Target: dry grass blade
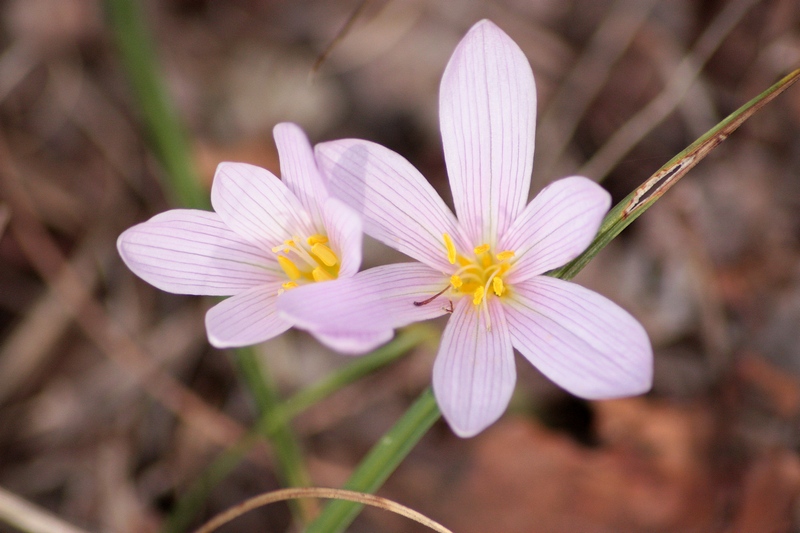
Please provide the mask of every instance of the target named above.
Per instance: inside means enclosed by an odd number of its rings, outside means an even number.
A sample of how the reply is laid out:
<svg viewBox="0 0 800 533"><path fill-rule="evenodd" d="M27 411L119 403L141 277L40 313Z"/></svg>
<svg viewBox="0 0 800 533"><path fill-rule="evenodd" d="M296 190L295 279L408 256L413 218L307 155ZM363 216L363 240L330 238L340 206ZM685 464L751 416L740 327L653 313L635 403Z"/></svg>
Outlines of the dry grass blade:
<svg viewBox="0 0 800 533"><path fill-rule="evenodd" d="M85 531L64 521L23 499L5 490L0 487L0 519L13 526L29 533L86 533Z"/></svg>
<svg viewBox="0 0 800 533"><path fill-rule="evenodd" d="M405 517L415 521L439 533L452 533L450 530L421 514L407 507L390 500L370 494L338 489L310 487L308 488L293 488L274 491L256 496L218 515L201 527L194 533L209 533L249 511L262 506L285 500L303 498L320 498L350 501L379 508Z"/></svg>

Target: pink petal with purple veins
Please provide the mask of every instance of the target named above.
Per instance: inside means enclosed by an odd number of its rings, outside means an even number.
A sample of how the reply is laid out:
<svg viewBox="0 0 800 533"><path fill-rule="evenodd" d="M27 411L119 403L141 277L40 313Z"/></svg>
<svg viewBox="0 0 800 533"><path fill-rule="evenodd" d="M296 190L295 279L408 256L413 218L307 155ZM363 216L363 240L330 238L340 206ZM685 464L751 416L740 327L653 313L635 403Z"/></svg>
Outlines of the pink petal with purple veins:
<svg viewBox="0 0 800 533"><path fill-rule="evenodd" d="M611 197L604 189L589 179L581 177L569 177L551 183L537 195L514 222L509 230L498 242L498 250L512 250L516 253L514 266L505 279L510 283L525 280L565 264L575 258L587 248L595 236L610 205Z"/></svg>
<svg viewBox="0 0 800 533"><path fill-rule="evenodd" d="M242 163L221 163L218 167L212 186L211 195L211 202L214 209L228 226L247 240L257 244L267 251L294 236L306 236L314 234L316 230L311 220L298 199L274 174L262 168Z"/></svg>
<svg viewBox="0 0 800 533"><path fill-rule="evenodd" d="M533 158L536 112L536 90L531 68L523 52L505 33L487 19L474 25L456 48L445 70L440 87L440 120L445 157L457 215L473 244L495 243L498 236L502 235L525 206L530 185Z"/></svg>
<svg viewBox="0 0 800 533"><path fill-rule="evenodd" d="M516 374L511 338L501 304L496 298L487 302L492 328L487 328L484 311L473 304L470 298L463 298L455 305L455 310L444 331L433 369L433 390L443 415L455 433L462 437L474 436L496 421L506 409L514 389Z"/></svg>
<svg viewBox="0 0 800 533"><path fill-rule="evenodd" d="M351 139L320 143L316 148L317 158L320 166L328 176L328 186L331 193L364 217L364 230L367 234L415 259L443 272L452 271L454 267L447 261L447 252L442 235L447 232L461 251L471 251L472 247L462 233L457 220L425 178L403 157L388 149L371 142Z"/></svg>
<svg viewBox="0 0 800 533"><path fill-rule="evenodd" d="M162 290L181 294L225 296L238 293L249 288L279 279L282 275L274 259L227 227L216 213L194 210L171 210L156 216L123 232L118 239L117 244L120 255L127 266L139 277Z"/></svg>
<svg viewBox="0 0 800 533"><path fill-rule="evenodd" d="M318 169L312 148L305 134L300 127L292 123L280 123L274 127L273 132L279 156L282 180L286 185L296 196L317 227L321 229L323 225L322 215L323 205L328 196L322 177Z"/></svg>
<svg viewBox="0 0 800 533"><path fill-rule="evenodd" d="M290 328L292 324L279 316L276 309L277 295L281 285L278 281L266 285L255 287L224 300L213 307L206 314L206 326L209 342L217 348L238 347L252 345L271 339Z"/></svg>
<svg viewBox="0 0 800 533"><path fill-rule="evenodd" d="M653 355L647 335L642 326L626 311L601 295L575 284L561 280L540 276L513 286L505 311L514 347L545 375L558 385L578 396L589 399L603 399L641 394L650 389L652 383Z"/></svg>
<svg viewBox="0 0 800 533"><path fill-rule="evenodd" d="M340 259L339 277L352 277L360 268L362 253L362 244L363 236L361 219L356 212L335 198L330 198L324 204L323 213L324 225L327 230L327 235L329 239L329 244Z"/></svg>
<svg viewBox="0 0 800 533"><path fill-rule="evenodd" d="M350 278L341 278L328 282L306 285L288 291L279 298L278 308L281 314L300 328L308 330L313 334L320 332L320 340L336 339L335 343L330 344L332 348L352 353L364 353L390 338L387 332L409 324L443 315L450 309L451 302L443 295L422 305L414 305L430 298L448 286L448 278L420 263L402 263L377 267L361 272Z"/></svg>

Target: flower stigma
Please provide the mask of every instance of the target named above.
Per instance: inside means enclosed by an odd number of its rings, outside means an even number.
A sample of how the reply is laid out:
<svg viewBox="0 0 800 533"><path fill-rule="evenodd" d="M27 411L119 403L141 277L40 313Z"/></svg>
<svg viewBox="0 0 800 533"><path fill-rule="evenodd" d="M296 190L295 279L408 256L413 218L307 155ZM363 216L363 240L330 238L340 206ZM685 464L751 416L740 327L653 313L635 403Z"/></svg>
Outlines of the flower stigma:
<svg viewBox="0 0 800 533"><path fill-rule="evenodd" d="M315 234L305 239L295 236L272 248L279 265L289 280L283 284L280 292L294 288L304 283L326 281L336 279L339 273L340 261L333 249L328 246L328 238L321 234Z"/></svg>
<svg viewBox="0 0 800 533"><path fill-rule="evenodd" d="M450 289L454 297L467 296L471 297L473 305L484 314L488 331L491 326L487 302L494 297L502 297L508 293L508 287L503 280L503 276L510 270L515 252L511 250L506 250L494 254L489 243L482 244L474 248L472 258L458 253L450 234L444 233L443 238L448 260L451 264L459 266L449 279L449 284L444 290L425 300L413 303L418 306L426 305Z"/></svg>

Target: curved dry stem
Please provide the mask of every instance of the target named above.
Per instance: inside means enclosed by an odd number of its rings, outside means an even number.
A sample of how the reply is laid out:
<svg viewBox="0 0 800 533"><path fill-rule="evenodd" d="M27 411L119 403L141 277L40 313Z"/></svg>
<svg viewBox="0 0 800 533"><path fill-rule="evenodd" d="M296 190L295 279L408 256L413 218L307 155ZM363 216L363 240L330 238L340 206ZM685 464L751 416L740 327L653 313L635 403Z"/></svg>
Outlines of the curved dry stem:
<svg viewBox="0 0 800 533"><path fill-rule="evenodd" d="M393 501L375 495L340 489L312 487L282 489L261 494L245 501L219 514L195 531L195 533L209 533L249 511L262 506L281 501L299 498L319 498L345 500L375 507L400 515L415 521L439 533L452 533L450 530L421 514L407 507Z"/></svg>

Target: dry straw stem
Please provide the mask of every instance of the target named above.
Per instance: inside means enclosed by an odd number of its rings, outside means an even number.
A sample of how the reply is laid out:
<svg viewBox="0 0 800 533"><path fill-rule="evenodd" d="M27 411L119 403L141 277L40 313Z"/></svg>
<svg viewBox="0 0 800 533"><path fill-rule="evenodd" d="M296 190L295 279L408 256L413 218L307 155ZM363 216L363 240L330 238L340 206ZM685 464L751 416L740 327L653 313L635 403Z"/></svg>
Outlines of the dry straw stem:
<svg viewBox="0 0 800 533"><path fill-rule="evenodd" d="M395 513L420 523L438 533L452 533L450 530L421 514L407 507L390 500L375 495L339 489L312 487L283 489L262 494L249 499L221 513L199 528L195 533L209 533L249 511L262 506L285 500L303 498L319 498L345 500L375 507Z"/></svg>
<svg viewBox="0 0 800 533"><path fill-rule="evenodd" d="M16 528L29 533L87 533L85 531L67 523L46 511L19 497L5 490L0 487L0 519Z"/></svg>

